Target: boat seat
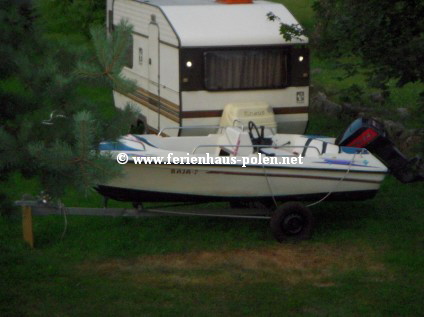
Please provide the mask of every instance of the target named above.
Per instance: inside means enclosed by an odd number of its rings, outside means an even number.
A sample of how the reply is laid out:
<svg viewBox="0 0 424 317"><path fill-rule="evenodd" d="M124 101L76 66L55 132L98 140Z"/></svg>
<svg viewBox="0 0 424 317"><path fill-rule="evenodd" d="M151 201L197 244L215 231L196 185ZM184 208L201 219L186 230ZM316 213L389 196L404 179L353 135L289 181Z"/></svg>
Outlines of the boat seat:
<svg viewBox="0 0 424 317"><path fill-rule="evenodd" d="M229 127L225 129L224 137L220 143L226 146L220 146L223 150L235 156L248 156L253 153L252 142L247 132L243 132L238 128L233 127Z"/></svg>

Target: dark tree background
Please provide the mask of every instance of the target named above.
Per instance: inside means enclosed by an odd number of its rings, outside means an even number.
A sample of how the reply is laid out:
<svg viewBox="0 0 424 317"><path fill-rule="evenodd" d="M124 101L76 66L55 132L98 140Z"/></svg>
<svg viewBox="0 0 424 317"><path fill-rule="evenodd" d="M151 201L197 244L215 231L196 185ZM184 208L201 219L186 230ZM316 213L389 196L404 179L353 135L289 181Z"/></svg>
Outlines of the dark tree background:
<svg viewBox="0 0 424 317"><path fill-rule="evenodd" d="M318 51L324 57L336 57L352 55L360 57L360 63L349 67L360 67L367 70L371 84L377 87L384 87L388 80L395 79L398 85L402 86L410 82L424 82L424 0L318 0L314 4L316 24L315 39Z"/></svg>
<svg viewBox="0 0 424 317"><path fill-rule="evenodd" d="M99 156L96 147L101 139L112 139L127 132L135 114L129 109L121 111L114 108L111 87L116 86L131 90L134 84L119 77L126 53L131 27L122 23L111 37L106 37L104 25L105 0L63 0L59 1L43 0L32 1L0 0L0 61L0 148L0 205L1 210L7 209L10 204L1 192L2 184L12 173L20 173L27 177L39 177L44 188L58 198L71 186L86 190L106 176L117 172L116 165Z"/></svg>

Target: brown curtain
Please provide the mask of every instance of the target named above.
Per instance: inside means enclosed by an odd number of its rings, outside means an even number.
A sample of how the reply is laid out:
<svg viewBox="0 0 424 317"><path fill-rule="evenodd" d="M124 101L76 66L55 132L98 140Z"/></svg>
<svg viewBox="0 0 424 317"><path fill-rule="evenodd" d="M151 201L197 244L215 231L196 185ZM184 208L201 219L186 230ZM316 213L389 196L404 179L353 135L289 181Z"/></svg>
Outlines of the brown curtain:
<svg viewBox="0 0 424 317"><path fill-rule="evenodd" d="M277 88L285 85L287 76L286 63L286 56L282 50L272 49L264 49L260 50L239 50L217 51L205 52L205 82L207 90L255 89L266 88Z"/></svg>

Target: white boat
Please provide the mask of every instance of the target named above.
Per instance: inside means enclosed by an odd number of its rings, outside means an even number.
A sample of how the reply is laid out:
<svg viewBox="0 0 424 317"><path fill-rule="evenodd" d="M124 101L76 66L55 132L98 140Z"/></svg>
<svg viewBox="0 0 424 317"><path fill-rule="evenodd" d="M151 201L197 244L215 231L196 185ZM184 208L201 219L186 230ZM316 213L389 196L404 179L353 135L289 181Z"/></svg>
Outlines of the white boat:
<svg viewBox="0 0 424 317"><path fill-rule="evenodd" d="M254 210L246 208L240 209L237 217L270 219L271 229L276 239L281 242L287 239L305 239L311 236L313 225L313 217L308 207L324 200L361 200L371 198L376 194L389 168L395 177L405 183L424 180L424 163L416 159L408 160L386 136L385 131L376 120L360 118L352 123L338 139L294 134L277 134L262 127L258 129L253 122L249 122L248 130L237 126L221 128L217 133L204 136L163 137L159 135L127 135L115 142L102 142L99 149L122 164L126 162L123 175L97 187L98 191L106 197L132 202L138 205L147 201L229 201L233 206L246 207L258 201L266 208ZM225 210L212 211L203 209L196 214L211 216L234 216L234 208L231 215L225 215ZM305 206L300 201L315 201ZM170 212L156 209L156 212ZM380 159L373 155L371 149Z"/></svg>
<svg viewBox="0 0 424 317"><path fill-rule="evenodd" d="M384 164L366 149L334 145L335 139L293 134L274 134L271 130L260 131L254 124L250 124L248 130L237 126L223 128L217 133L204 136L163 137L159 135L128 135L121 138L116 142L104 142L99 146L102 152L111 154L113 159L128 159L123 175L97 187L101 194L112 199L135 202L162 201L258 201L264 202L298 200L307 201L324 198L343 200L351 200L372 198L376 193L388 170ZM186 164L176 163L177 158ZM150 164L145 159L152 160Z"/></svg>

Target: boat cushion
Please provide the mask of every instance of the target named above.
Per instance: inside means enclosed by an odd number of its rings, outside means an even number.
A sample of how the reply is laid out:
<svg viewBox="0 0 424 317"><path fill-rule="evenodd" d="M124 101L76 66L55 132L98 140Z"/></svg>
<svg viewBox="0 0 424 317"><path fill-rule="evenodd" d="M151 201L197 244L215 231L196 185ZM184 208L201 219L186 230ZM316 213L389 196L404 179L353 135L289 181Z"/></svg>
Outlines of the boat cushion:
<svg viewBox="0 0 424 317"><path fill-rule="evenodd" d="M235 156L248 156L253 153L253 149L251 140L248 133L242 131L238 128L232 127L228 127L225 131L226 141L224 137L225 142L221 143L224 150Z"/></svg>

